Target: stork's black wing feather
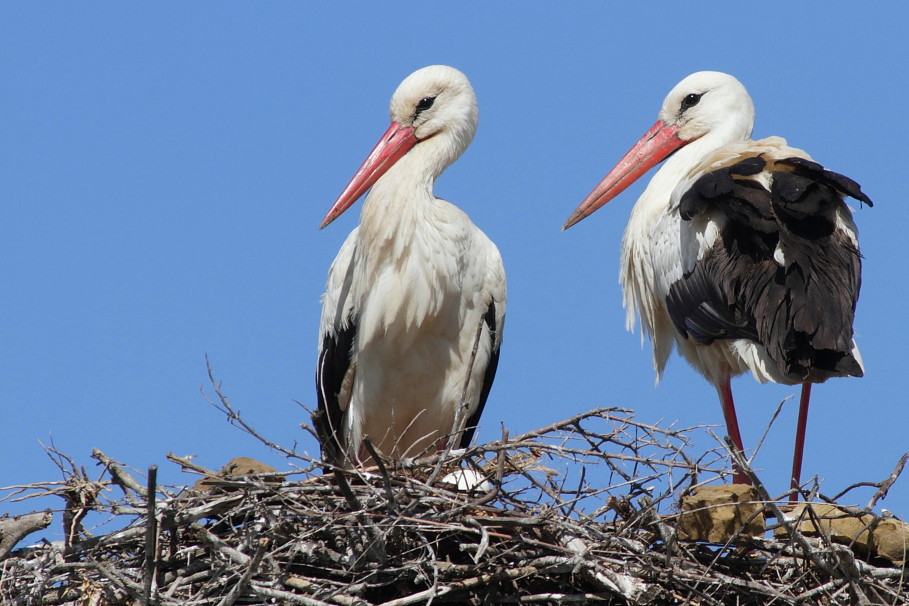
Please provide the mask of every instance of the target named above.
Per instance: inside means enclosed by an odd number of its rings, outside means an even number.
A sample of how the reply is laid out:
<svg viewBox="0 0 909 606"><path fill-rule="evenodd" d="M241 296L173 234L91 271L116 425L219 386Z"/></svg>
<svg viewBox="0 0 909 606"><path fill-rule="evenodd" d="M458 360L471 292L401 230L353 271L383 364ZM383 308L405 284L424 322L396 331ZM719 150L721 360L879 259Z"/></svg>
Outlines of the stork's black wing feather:
<svg viewBox="0 0 909 606"><path fill-rule="evenodd" d="M726 227L713 251L707 252L683 278L671 286L666 307L679 334L707 346L717 339L758 339L754 324L737 304L735 295L728 286L742 270L744 260L771 260L776 242L777 226L773 216L769 192L750 179L736 178L756 174L765 168L766 163L759 157L752 157L728 167L712 171L695 181L680 199L679 213L684 221L690 221L710 210L718 207L726 216Z"/></svg>
<svg viewBox="0 0 909 606"><path fill-rule="evenodd" d="M852 354L853 319L860 286L860 255L853 241L837 228L837 214L843 210L843 196L850 196L872 205L870 200L853 180L825 169L817 163L796 157L768 162L759 155L710 172L699 178L680 199L679 211L683 221L690 221L706 212L720 212L726 219L712 248L704 252L691 271L670 287L666 307L679 334L705 345L717 339L747 339L763 344L782 374L796 381L821 381L833 375L862 376L862 367ZM770 171L770 189L750 177L765 169Z"/></svg>
<svg viewBox="0 0 909 606"><path fill-rule="evenodd" d="M320 351L316 375L316 381L318 408L312 415L313 424L320 442L323 460L334 465L342 465L344 460L346 438L343 434L343 422L345 413L339 402L339 393L345 378L350 369L352 348L356 330L356 324L351 316L346 327L324 335Z"/></svg>
<svg viewBox="0 0 909 606"><path fill-rule="evenodd" d="M497 327L495 302L491 301L483 318L489 330L489 338L493 344L488 363L485 371L477 408L467 420L461 439L459 447L464 448L469 446L488 398L498 365L500 348L495 346L495 340Z"/></svg>

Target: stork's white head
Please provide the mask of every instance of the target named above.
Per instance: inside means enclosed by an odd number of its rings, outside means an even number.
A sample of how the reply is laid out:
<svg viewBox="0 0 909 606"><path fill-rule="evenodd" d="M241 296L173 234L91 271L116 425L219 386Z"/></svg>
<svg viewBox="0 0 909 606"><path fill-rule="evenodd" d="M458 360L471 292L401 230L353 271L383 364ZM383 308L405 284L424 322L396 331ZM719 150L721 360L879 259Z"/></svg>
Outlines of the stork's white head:
<svg viewBox="0 0 909 606"><path fill-rule="evenodd" d="M459 157L471 142L478 124L478 107L473 89L465 75L456 69L441 65L434 65L415 71L400 84L391 99L390 108L391 124L323 220L321 227L325 227L348 208L371 187L396 163L408 155L412 177L431 183L442 171Z"/></svg>
<svg viewBox="0 0 909 606"><path fill-rule="evenodd" d="M754 105L745 88L736 78L720 72L702 71L690 75L677 84L665 99L656 122L601 181L570 216L562 229L570 227L610 201L654 166L682 147L699 141L690 148L691 153L704 155L732 142L744 140L750 136L754 121Z"/></svg>
<svg viewBox="0 0 909 606"><path fill-rule="evenodd" d="M665 99L659 114L659 120L669 127L677 127L676 136L684 142L689 142L714 132L721 141L717 147L731 142L748 138L753 128L754 120L754 105L745 87L733 76L721 72L703 71L688 75L672 89Z"/></svg>
<svg viewBox="0 0 909 606"><path fill-rule="evenodd" d="M451 147L453 161L466 149L475 134L478 122L478 108L475 93L466 76L457 69L442 65L433 65L415 71L398 86L390 102L390 117L393 122L405 127L413 127L416 140L422 141L434 136L442 135L453 140Z"/></svg>

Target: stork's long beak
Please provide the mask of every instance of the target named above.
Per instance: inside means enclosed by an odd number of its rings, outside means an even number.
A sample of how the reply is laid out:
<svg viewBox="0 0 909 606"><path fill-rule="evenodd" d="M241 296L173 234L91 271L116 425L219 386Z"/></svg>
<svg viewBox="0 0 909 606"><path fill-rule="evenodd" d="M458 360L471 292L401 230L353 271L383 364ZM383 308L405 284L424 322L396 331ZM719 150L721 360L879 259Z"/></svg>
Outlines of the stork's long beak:
<svg viewBox="0 0 909 606"><path fill-rule="evenodd" d="M632 147L608 174L602 180L571 215L563 226L563 230L573 226L617 196L640 177L675 151L690 142L678 138L678 125L668 125L659 119Z"/></svg>
<svg viewBox="0 0 909 606"><path fill-rule="evenodd" d="M320 229L324 228L342 214L358 199L409 150L419 141L415 135L415 128L411 126L405 126L393 121L390 126L380 139L325 217L320 225Z"/></svg>

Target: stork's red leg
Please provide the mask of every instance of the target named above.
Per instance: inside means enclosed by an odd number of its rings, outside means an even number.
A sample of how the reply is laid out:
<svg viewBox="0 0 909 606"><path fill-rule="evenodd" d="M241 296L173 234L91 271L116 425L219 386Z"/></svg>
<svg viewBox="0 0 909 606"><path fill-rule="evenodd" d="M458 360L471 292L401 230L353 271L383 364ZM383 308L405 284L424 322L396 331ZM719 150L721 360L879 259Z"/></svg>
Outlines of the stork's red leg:
<svg viewBox="0 0 909 606"><path fill-rule="evenodd" d="M805 382L802 386L797 423L791 479L791 488L795 489L799 488L805 438L810 396L812 384ZM789 499L792 503L797 500L796 494L794 492Z"/></svg>
<svg viewBox="0 0 909 606"><path fill-rule="evenodd" d="M734 445L744 457L744 450L738 424L731 388L731 379L727 375L717 386L728 434ZM747 476L739 469L735 467L736 471L734 476L733 483L738 484L752 484Z"/></svg>

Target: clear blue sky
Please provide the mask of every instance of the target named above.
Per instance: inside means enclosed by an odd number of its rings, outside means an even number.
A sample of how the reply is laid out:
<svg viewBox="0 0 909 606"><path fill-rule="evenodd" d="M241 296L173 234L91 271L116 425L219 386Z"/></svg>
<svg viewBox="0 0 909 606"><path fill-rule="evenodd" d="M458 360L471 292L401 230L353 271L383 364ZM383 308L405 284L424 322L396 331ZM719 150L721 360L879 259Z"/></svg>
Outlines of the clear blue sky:
<svg viewBox="0 0 909 606"><path fill-rule="evenodd" d="M278 442L317 452L315 442L297 426L308 419L295 401L315 407L314 374L320 302L328 266L359 215L359 204L324 231L318 223L388 123L387 102L398 83L418 67L441 62L465 71L477 91L481 115L478 135L467 152L438 182L436 194L461 206L499 246L509 275L509 303L501 364L478 438L496 439L503 423L515 434L604 404L634 408L640 421L688 426L723 422L714 389L677 357L672 360L662 383L655 388L648 346L626 331L617 274L621 231L646 179L579 225L563 233L562 222L621 155L653 123L665 92L690 72L707 69L731 72L747 86L757 107L755 137L782 135L829 168L858 180L877 206L856 211L866 265L855 330L867 368L866 378L833 380L815 390L803 476L820 475L827 495L855 482L882 480L909 446L909 411L906 394L907 204L907 4L791 3L769 7L723 3L501 3L443 8L433 3L28 3L5 3L0 10L0 219L0 409L3 415L0 486L60 477L37 442L51 443L94 471L93 446L139 470L158 463L163 483L191 483L163 458L170 450L216 469L233 456L252 456L286 469L284 461L229 425L200 395L206 353L231 400L261 432ZM778 403L798 390L741 378L734 383L746 445L754 446ZM755 462L773 493L786 490L796 405L789 403ZM909 473L881 505L909 519ZM695 454L714 445L706 438L693 446ZM0 505L1 512L28 508Z"/></svg>

